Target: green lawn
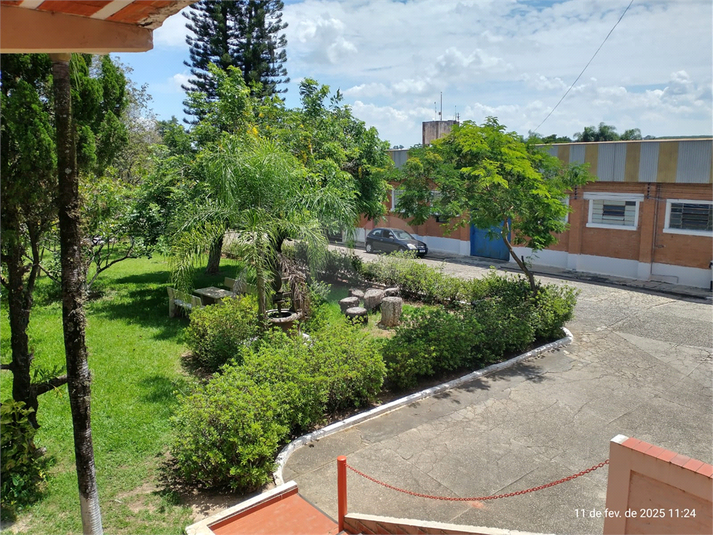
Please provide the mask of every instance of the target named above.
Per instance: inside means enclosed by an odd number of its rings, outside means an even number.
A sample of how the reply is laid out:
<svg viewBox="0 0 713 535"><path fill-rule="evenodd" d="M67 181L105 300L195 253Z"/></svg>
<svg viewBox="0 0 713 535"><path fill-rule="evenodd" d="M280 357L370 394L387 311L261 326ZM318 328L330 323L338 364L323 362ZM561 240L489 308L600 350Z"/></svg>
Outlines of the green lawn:
<svg viewBox="0 0 713 535"><path fill-rule="evenodd" d="M105 533L180 533L191 520L190 508L178 505L177 495L165 491L159 480L161 466L171 439L170 417L175 407L175 391L185 389L192 379L182 370L180 356L186 350L181 340L187 319L168 317L167 291L169 268L162 257L128 260L112 267L94 284L101 296L87 303L87 341L92 377L92 425L99 492ZM21 513L11 530L23 533L81 533L77 484L74 463L72 428L67 394L65 387L41 396L38 414L40 428L36 438L37 446L46 447L52 465L44 498ZM64 364L60 302L47 297L54 292L48 280L41 280L32 314L29 332L37 366L47 368ZM235 276L234 262L224 259L221 265L224 272L217 277L196 276L196 286L222 285L223 276ZM3 302L1 335L2 363L10 362L10 335L6 306ZM3 400L11 396L11 373L3 370L0 382Z"/></svg>

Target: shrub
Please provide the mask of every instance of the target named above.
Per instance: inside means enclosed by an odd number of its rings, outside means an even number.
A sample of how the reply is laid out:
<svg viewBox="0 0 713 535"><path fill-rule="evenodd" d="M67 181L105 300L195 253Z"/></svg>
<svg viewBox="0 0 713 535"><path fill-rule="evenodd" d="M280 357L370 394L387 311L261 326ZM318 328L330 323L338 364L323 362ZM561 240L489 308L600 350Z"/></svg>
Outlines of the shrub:
<svg viewBox="0 0 713 535"><path fill-rule="evenodd" d="M176 461L179 472L188 480L210 487L228 487L235 491L247 491L255 489L267 482L274 467L275 453L287 435L289 429L276 417L280 411L280 405L270 385L257 383L249 377L241 367L229 367L191 395L179 396L179 408L173 420L176 436L171 451Z"/></svg>
<svg viewBox="0 0 713 535"><path fill-rule="evenodd" d="M346 252L338 250L327 250L325 256L325 261L322 270L322 276L328 280L336 280L340 279L350 281L359 281L362 277L363 262L361 258L353 252Z"/></svg>
<svg viewBox="0 0 713 535"><path fill-rule="evenodd" d="M34 437L36 431L29 421L28 416L34 409L24 409L25 403L10 399L2 403L0 407L0 423L2 430L0 434L0 448L2 463L0 477L1 485L0 494L3 519L14 517L18 508L35 500L39 494L39 486L45 478L42 462L37 458Z"/></svg>
<svg viewBox="0 0 713 535"><path fill-rule="evenodd" d="M535 300L537 315L535 323L535 333L537 338L547 340L556 339L562 336L562 328L566 322L570 321L574 316L574 310L579 292L580 291L569 286L547 285L540 287Z"/></svg>
<svg viewBox="0 0 713 535"><path fill-rule="evenodd" d="M509 304L504 300L496 298L489 298L474 302L467 314L476 319L483 332L476 350L482 362L491 363L501 361L508 353L524 351L535 339L535 332L533 324L533 308L527 300L516 305Z"/></svg>
<svg viewBox="0 0 713 535"><path fill-rule="evenodd" d="M339 328L324 329L314 335L313 342L308 353L312 373L324 378L326 393L326 411L332 412L350 407L358 407L372 402L380 392L386 371L378 342L362 330L350 325L345 325Z"/></svg>
<svg viewBox="0 0 713 535"><path fill-rule="evenodd" d="M304 431L323 420L325 411L360 405L375 398L383 381L385 367L375 345L361 332L353 328L324 330L309 344L300 336L289 337L279 329L268 332L263 340L252 346L242 346L239 358L222 368L221 373L191 395L179 397L180 408L174 420L176 436L172 449L180 473L188 480L194 480L211 487L228 485L234 490L252 490L269 480L277 450L292 434Z"/></svg>
<svg viewBox="0 0 713 535"><path fill-rule="evenodd" d="M210 306L195 310L191 313L190 324L186 331L186 342L192 353L194 364L210 371L215 371L231 359L239 357L241 348L255 339L259 331L256 299L250 295L239 299L226 299L220 305Z"/></svg>
<svg viewBox="0 0 713 535"><path fill-rule="evenodd" d="M301 336L290 337L280 330L271 330L256 347L243 349L242 368L247 376L259 384L268 385L279 406L274 417L291 432L296 433L304 431L323 419L326 396L326 386L323 378L313 373L308 362L309 347Z"/></svg>
<svg viewBox="0 0 713 535"><path fill-rule="evenodd" d="M402 296L430 303L450 304L463 298L463 281L456 277L445 275L441 269L437 269L416 261L412 253L405 252L382 256L373 262L365 264L363 272L366 279L382 283L389 286L399 286Z"/></svg>
<svg viewBox="0 0 713 535"><path fill-rule="evenodd" d="M405 317L404 321L396 330L395 336L384 344L383 353L388 369L388 377L398 388L407 388L415 385L419 377L430 376L443 371L456 369L468 365L472 366L477 364L476 346L482 341L483 331L475 315L463 310L450 312L442 308L423 308L415 310Z"/></svg>

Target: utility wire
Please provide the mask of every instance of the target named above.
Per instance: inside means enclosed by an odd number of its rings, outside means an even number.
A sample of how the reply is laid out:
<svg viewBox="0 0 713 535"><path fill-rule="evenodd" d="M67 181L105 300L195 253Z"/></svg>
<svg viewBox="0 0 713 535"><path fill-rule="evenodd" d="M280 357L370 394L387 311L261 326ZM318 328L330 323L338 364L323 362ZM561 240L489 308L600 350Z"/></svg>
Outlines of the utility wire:
<svg viewBox="0 0 713 535"><path fill-rule="evenodd" d="M539 125L535 128L534 132L537 132L544 122L548 119L561 103L577 82L589 66L615 29L621 21L635 0L631 0L629 4L607 35L599 47L571 85L556 105Z"/></svg>

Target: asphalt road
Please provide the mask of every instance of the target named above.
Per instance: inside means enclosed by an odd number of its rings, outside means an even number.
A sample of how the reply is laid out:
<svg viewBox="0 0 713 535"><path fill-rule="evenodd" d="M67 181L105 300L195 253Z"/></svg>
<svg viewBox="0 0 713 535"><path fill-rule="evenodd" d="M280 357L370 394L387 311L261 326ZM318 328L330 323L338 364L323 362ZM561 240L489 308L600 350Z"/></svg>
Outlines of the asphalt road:
<svg viewBox="0 0 713 535"><path fill-rule="evenodd" d="M565 281L580 290L575 319L567 325L574 335L574 344L438 396L423 400L326 438L294 452L283 469L284 480L296 480L302 495L336 518L336 456L347 455L349 465L393 485L425 494L467 497L505 493L547 483L595 465L608 457L609 441L618 434L631 436L709 463L713 462L713 361L712 352L713 319L710 301L678 298L618 287L577 281ZM576 480L523 496L484 502L444 502L412 497L376 485L351 472L349 476L349 511L361 513L546 533L602 533L603 520L581 515L580 511L605 510L607 466ZM487 267L446 263L443 271L462 277L478 277L487 273ZM546 282L564 283L561 279L539 277Z"/></svg>

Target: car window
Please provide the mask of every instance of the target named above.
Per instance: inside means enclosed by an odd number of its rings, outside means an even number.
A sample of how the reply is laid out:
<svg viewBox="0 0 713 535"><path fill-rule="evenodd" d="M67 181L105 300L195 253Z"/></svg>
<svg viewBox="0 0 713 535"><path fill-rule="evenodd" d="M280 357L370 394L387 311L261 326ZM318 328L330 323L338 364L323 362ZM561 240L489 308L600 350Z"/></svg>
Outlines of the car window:
<svg viewBox="0 0 713 535"><path fill-rule="evenodd" d="M369 237L374 238L382 237L381 236L381 230L374 230L370 232Z"/></svg>
<svg viewBox="0 0 713 535"><path fill-rule="evenodd" d="M384 237L388 239L393 239L393 233L389 231L384 231Z"/></svg>
<svg viewBox="0 0 713 535"><path fill-rule="evenodd" d="M412 235L405 231L400 230L396 230L395 233L397 238L401 240L409 240L414 239Z"/></svg>

